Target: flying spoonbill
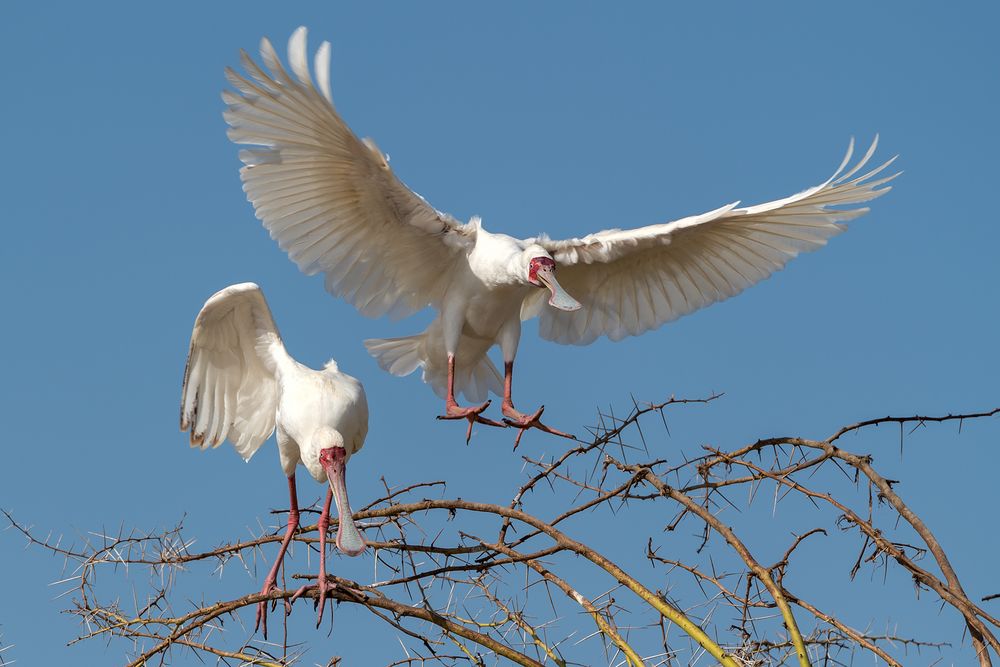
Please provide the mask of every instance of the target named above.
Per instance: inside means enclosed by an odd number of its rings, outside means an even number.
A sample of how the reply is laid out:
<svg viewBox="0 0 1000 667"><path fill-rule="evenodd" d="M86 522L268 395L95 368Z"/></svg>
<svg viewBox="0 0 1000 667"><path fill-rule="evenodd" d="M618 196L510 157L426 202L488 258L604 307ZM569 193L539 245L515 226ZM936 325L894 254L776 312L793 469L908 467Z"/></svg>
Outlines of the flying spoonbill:
<svg viewBox="0 0 1000 667"><path fill-rule="evenodd" d="M481 415L490 401L470 407L458 406L457 393L478 404L491 392L503 398L504 422L520 429L518 439L531 426L564 436L540 422L543 407L530 414L516 410L512 397L513 368L523 320L538 316L540 336L562 344L586 345L602 335L614 340L646 332L703 307L735 295L777 271L801 252L815 250L846 228L841 224L868 211L858 205L886 193L893 176L874 178L895 159L862 173L877 146L877 136L864 156L852 166L853 139L840 168L827 181L788 197L746 208L732 203L702 214L632 229L611 229L560 241L542 235L524 240L486 230L478 216L464 224L435 208L396 177L373 140L357 138L334 107L329 84L329 43L323 42L315 56L315 84L308 65L305 27L292 34L288 46L289 74L266 37L259 47L266 70L242 52L245 74L226 69L233 90L223 92L230 140L250 147L241 151L243 188L268 232L305 274L324 274L327 291L350 302L366 316L407 316L431 305L439 315L424 332L407 337L364 341L382 368L395 375L407 375L422 366L424 379L445 401L445 419L468 419L467 442L474 422L502 425ZM505 365L502 377L486 353L499 344Z"/></svg>

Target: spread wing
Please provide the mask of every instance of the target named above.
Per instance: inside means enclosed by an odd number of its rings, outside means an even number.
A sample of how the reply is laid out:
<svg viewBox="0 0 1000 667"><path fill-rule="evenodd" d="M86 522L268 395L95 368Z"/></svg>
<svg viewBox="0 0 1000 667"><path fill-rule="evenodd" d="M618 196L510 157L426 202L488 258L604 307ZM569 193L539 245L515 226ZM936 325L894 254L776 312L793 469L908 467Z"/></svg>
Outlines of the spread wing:
<svg viewBox="0 0 1000 667"><path fill-rule="evenodd" d="M275 367L286 353L264 296L256 284L244 283L228 287L216 293L207 301L197 317L192 334L182 390L180 430L190 430L192 446L216 447L228 438L242 457L248 460L274 430L278 396Z"/></svg>
<svg viewBox="0 0 1000 667"><path fill-rule="evenodd" d="M315 67L320 93L313 84L307 61L305 27L298 28L289 40L288 57L294 78L287 74L268 39L261 40L261 56L269 71L262 70L245 52L241 53L246 76L227 68L227 78L237 90L223 92L231 141L257 147L241 151L243 188L268 232L305 274L324 273L327 291L344 298L367 316L404 316L440 301L447 283L449 265L474 244L475 226L459 224L452 216L441 213L398 180L372 140L359 141L335 110L329 86L329 44L324 42L316 52Z"/></svg>
<svg viewBox="0 0 1000 667"><path fill-rule="evenodd" d="M540 336L560 343L584 345L603 335L615 340L642 333L735 294L771 275L800 253L817 249L846 228L842 223L868 212L867 208L846 208L881 196L892 188L882 186L899 174L875 179L895 158L860 176L856 176L872 156L877 145L877 136L865 156L854 166L844 173L853 153L853 139L839 169L828 181L787 198L746 208L731 204L701 215L630 230L608 230L571 240L536 239L556 260L560 284L584 306L573 313L545 307L543 289L529 296L522 307L522 318L540 315Z"/></svg>

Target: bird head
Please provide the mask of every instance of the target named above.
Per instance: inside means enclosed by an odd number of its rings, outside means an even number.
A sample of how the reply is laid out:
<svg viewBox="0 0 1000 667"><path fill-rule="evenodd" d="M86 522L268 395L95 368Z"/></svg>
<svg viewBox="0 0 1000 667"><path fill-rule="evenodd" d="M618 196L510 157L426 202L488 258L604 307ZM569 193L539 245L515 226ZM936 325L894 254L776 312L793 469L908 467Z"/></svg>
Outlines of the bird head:
<svg viewBox="0 0 1000 667"><path fill-rule="evenodd" d="M320 449L319 461L326 474L336 502L338 513L338 529L336 539L337 546L345 555L356 556L365 551L367 544L355 525L346 489L346 462L349 456L345 448L342 436L335 431L330 430L335 437L328 438L327 446Z"/></svg>
<svg viewBox="0 0 1000 667"><path fill-rule="evenodd" d="M554 260L547 255L530 257L527 272L528 282L537 287L544 287L550 289L551 295L548 301L549 305L555 308L566 311L574 311L581 308L581 304L570 296L561 286L555 278L556 265Z"/></svg>

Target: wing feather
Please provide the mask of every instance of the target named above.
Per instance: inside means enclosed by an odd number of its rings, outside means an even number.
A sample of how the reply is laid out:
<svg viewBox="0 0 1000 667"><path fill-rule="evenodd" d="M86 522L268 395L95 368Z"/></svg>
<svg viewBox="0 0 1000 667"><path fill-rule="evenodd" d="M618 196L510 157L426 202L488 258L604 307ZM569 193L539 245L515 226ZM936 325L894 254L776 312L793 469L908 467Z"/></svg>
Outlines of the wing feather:
<svg viewBox="0 0 1000 667"><path fill-rule="evenodd" d="M228 438L241 456L248 460L274 430L278 398L278 388L275 376L276 366L287 356L268 306L258 286L252 283L243 283L220 290L208 300L197 317L192 334L182 391L180 429L189 432L192 446L217 447Z"/></svg>
<svg viewBox="0 0 1000 667"><path fill-rule="evenodd" d="M314 63L316 85L309 70L305 28L298 28L288 43L289 76L268 39L261 40L260 53L266 71L241 51L243 74L227 68L226 75L234 90L223 93L230 140L255 147L241 152L243 188L268 232L305 274L324 273L326 290L346 299L364 314L402 316L441 302L450 273L447 267L474 244L475 226L459 224L454 218L438 211L397 179L373 141L358 139L334 109L329 82L329 44L324 42L317 51Z"/></svg>
<svg viewBox="0 0 1000 667"><path fill-rule="evenodd" d="M734 296L780 269L798 253L815 250L845 229L844 223L866 213L869 208L856 206L881 196L892 188L885 186L899 174L873 179L894 162L895 157L866 172L863 168L874 155L878 140L877 136L862 158L847 170L855 147L852 139L840 167L826 182L786 198L740 209L737 202L704 214L666 223L629 230L611 229L577 239L554 241L544 237L533 240L543 246L557 262L560 284L584 306L574 313L544 307L535 294L522 307L522 317L541 316L540 333L544 338L566 344L586 344L603 335L615 340L647 331L712 303Z"/></svg>

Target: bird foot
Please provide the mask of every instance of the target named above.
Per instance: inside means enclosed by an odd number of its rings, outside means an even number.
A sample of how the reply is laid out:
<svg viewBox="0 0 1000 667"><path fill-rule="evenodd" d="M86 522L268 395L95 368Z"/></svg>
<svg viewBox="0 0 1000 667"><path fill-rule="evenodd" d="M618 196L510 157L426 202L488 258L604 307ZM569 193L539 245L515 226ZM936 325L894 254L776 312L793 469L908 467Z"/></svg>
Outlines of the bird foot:
<svg viewBox="0 0 1000 667"><path fill-rule="evenodd" d="M470 443L473 425L477 423L504 428L505 424L482 416L481 414L492 402L488 400L482 405L463 408L452 402L446 402L446 415L438 415L437 419L448 420L466 419L468 422L466 437L466 444Z"/></svg>
<svg viewBox="0 0 1000 667"><path fill-rule="evenodd" d="M316 627L319 628L324 614L327 599L329 599L331 592L337 588L336 584L330 584L325 574L318 578L317 584L310 584L304 585L298 589L292 597L290 602L293 602L303 595L306 591L317 590L317 596L314 602L314 609L318 609L318 614Z"/></svg>
<svg viewBox="0 0 1000 667"><path fill-rule="evenodd" d="M258 602L257 606L254 632L262 628L264 640L267 640L267 626L268 602L272 602L272 610L277 601L273 601L265 599ZM261 595L268 595L273 592L278 590L276 584L276 580L268 578L265 583L260 592ZM291 606L288 600L284 601L286 615L290 614Z"/></svg>
<svg viewBox="0 0 1000 667"><path fill-rule="evenodd" d="M544 432L569 439L575 439L575 436L563 432L552 428L541 422L540 418L545 408L544 405L540 407L531 415L527 415L515 409L511 403L504 403L502 410L504 417L503 422L509 426L520 429L513 445L515 450L517 448L523 435L528 429L535 428Z"/></svg>

